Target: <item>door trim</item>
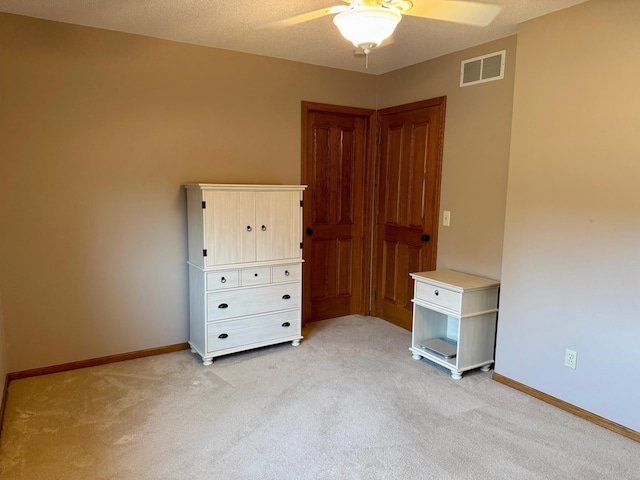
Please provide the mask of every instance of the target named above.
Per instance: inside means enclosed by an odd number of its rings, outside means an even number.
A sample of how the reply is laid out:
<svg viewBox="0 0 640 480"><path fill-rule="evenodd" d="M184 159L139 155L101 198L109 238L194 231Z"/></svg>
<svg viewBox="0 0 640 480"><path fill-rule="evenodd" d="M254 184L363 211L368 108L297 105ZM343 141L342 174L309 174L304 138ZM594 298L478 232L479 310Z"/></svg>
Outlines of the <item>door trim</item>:
<svg viewBox="0 0 640 480"><path fill-rule="evenodd" d="M362 108L301 101L301 183L307 185L311 172L307 172L306 162L303 160L308 147L305 133L308 127L309 112L316 111L331 113L340 113L357 116L364 117L367 123L365 136L364 175L364 190L363 251L362 255L365 260L363 267L362 284L357 288L361 288L361 297L359 311L360 315L369 315L371 311L371 295L373 283L372 274L373 220L373 214L374 188L373 184L374 170L373 164L377 154L374 140L377 129L377 114L375 110ZM305 253L303 248L303 258Z"/></svg>

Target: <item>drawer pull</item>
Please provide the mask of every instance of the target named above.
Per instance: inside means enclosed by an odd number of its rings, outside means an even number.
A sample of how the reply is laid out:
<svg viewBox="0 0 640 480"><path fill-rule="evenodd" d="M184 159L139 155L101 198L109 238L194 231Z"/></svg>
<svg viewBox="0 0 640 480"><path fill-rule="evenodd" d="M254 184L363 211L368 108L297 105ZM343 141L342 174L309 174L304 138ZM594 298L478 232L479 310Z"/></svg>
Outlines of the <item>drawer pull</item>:
<svg viewBox="0 0 640 480"><path fill-rule="evenodd" d="M255 272L254 277L258 277L258 273L256 273Z"/></svg>
<svg viewBox="0 0 640 480"><path fill-rule="evenodd" d="M218 336L219 339L224 339L228 338L228 334L224 333L223 333Z"/></svg>
<svg viewBox="0 0 640 480"><path fill-rule="evenodd" d="M223 303L218 306L219 309L224 309L228 308L228 304L224 303Z"/></svg>
<svg viewBox="0 0 640 480"><path fill-rule="evenodd" d="M437 297L439 295L439 291L437 290L435 290L434 293Z"/></svg>
<svg viewBox="0 0 640 480"><path fill-rule="evenodd" d="M284 300L287 300L291 298L292 297L288 294L286 294L282 296L283 301Z"/></svg>
<svg viewBox="0 0 640 480"><path fill-rule="evenodd" d="M268 228L264 225L262 225L261 229L262 231L266 231L267 229Z"/></svg>
<svg viewBox="0 0 640 480"><path fill-rule="evenodd" d="M221 283L226 283L227 281L225 277L221 277Z"/></svg>
<svg viewBox="0 0 640 480"><path fill-rule="evenodd" d="M284 273L285 275L286 276L290 276L290 272L287 270L286 269Z"/></svg>
<svg viewBox="0 0 640 480"><path fill-rule="evenodd" d="M251 232L252 231L252 227L251 226L247 226L247 232Z"/></svg>
<svg viewBox="0 0 640 480"><path fill-rule="evenodd" d="M291 324L288 322L284 322L282 325L282 327L290 327Z"/></svg>

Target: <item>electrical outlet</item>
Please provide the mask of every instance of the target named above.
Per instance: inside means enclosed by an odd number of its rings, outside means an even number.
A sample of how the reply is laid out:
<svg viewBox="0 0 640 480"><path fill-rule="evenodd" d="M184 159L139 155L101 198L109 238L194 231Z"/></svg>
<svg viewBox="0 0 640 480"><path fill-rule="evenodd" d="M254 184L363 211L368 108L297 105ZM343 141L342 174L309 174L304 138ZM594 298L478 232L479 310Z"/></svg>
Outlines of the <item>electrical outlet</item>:
<svg viewBox="0 0 640 480"><path fill-rule="evenodd" d="M565 354L565 361L564 365L569 368L576 369L577 357L577 352L569 349L566 349Z"/></svg>

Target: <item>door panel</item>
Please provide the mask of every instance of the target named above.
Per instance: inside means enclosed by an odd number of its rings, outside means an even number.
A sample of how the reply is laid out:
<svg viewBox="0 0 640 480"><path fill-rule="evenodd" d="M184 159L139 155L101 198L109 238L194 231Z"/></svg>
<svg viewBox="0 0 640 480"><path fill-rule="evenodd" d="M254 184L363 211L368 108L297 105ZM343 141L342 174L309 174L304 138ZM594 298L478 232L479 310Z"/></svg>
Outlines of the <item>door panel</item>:
<svg viewBox="0 0 640 480"><path fill-rule="evenodd" d="M356 313L364 313L368 300L369 254L368 244L371 212L370 205L365 200L368 196L370 180L370 169L367 161L370 125L373 111L368 110L307 103L303 104L303 148L302 183L309 185L305 193L304 226L306 232L303 253L305 261L303 268L303 317L306 322Z"/></svg>
<svg viewBox="0 0 640 480"><path fill-rule="evenodd" d="M444 123L444 116L446 99L442 97L435 99L379 111L380 139L379 171L376 239L375 292L374 314L409 330L411 325L413 283L408 273L435 269Z"/></svg>
<svg viewBox="0 0 640 480"><path fill-rule="evenodd" d="M352 238L345 239L337 239L336 245L337 251L337 264L338 268L337 279L337 295L341 296L348 295L352 295L354 287L352 283L353 268L349 266L353 259L354 243Z"/></svg>

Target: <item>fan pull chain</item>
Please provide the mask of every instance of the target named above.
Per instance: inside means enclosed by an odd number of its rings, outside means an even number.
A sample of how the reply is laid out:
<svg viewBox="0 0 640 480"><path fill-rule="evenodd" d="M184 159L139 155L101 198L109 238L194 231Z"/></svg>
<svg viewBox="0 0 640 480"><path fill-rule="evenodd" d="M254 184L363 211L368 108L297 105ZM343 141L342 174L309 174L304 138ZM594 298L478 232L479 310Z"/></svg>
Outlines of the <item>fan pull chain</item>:
<svg viewBox="0 0 640 480"><path fill-rule="evenodd" d="M368 56L371 50L369 48L365 48L364 50L365 56L365 69L368 69Z"/></svg>

